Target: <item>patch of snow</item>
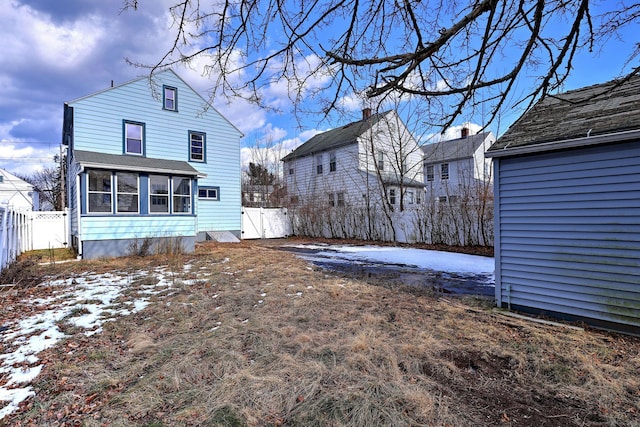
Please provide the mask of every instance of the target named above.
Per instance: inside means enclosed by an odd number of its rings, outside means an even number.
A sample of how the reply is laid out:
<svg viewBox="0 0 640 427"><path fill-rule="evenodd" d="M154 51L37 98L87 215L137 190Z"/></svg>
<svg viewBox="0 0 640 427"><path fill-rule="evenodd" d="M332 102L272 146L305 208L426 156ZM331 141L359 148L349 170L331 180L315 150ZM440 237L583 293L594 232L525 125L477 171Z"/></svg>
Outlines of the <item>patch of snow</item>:
<svg viewBox="0 0 640 427"><path fill-rule="evenodd" d="M0 402L4 402L5 406L0 408L0 420L18 409L21 402L35 394L31 386L15 387L19 384L28 384L38 376L44 366L39 363L38 353L51 347L67 336L57 327L61 321L86 330L85 335L100 333L105 322L143 310L149 303L148 296L160 292L171 285L164 275L166 268L159 268L154 271L161 276L156 285L149 285L133 300L121 304L116 301L131 284L132 276L126 273L116 274L109 273L101 275L93 273L86 273L72 279L56 280L46 283L56 289L53 295L47 298L34 300L34 305L48 308L32 316L4 325L8 329L3 333L2 343L6 353L0 355L0 374L5 374L8 379L0 388ZM135 276L147 276L154 273L139 271ZM123 309L122 304L130 305L132 309Z"/></svg>

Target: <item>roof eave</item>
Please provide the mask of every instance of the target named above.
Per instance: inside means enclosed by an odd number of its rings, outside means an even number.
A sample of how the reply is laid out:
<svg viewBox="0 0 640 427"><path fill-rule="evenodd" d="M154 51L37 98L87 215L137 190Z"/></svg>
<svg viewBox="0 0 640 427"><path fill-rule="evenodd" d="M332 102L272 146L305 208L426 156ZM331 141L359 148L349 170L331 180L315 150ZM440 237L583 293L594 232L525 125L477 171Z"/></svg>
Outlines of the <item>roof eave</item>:
<svg viewBox="0 0 640 427"><path fill-rule="evenodd" d="M493 151L487 151L484 155L488 158L495 158L516 156L541 153L560 150L612 143L615 142L623 142L635 139L640 139L640 130L627 131L611 133L601 135L591 136L540 143L511 148L507 147Z"/></svg>
<svg viewBox="0 0 640 427"><path fill-rule="evenodd" d="M207 174L202 173L198 171L194 172L183 170L167 168L148 167L140 166L135 166L87 161L80 161L79 163L83 168L112 170L140 172L156 174L185 175L193 176L199 178L206 178Z"/></svg>

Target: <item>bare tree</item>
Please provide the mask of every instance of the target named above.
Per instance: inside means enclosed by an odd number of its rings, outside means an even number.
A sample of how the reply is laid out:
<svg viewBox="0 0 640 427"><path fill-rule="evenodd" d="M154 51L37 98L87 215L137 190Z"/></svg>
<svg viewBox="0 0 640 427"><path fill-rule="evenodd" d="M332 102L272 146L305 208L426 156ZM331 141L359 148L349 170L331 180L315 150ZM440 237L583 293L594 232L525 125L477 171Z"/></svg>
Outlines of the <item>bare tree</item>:
<svg viewBox="0 0 640 427"><path fill-rule="evenodd" d="M61 169L58 165L58 167L47 167L37 171L31 175L19 176L20 178L34 186L34 190L39 194L40 210L62 210L64 206L64 193L62 188Z"/></svg>
<svg viewBox="0 0 640 427"><path fill-rule="evenodd" d="M520 0L514 1L480 0L455 1L445 0L334 0L283 2L279 0L219 0L211 3L194 0L177 1L169 10L174 20L171 49L155 64L143 64L155 70L207 56L210 74L215 80L215 95L239 96L263 105L263 88L278 80L287 82L294 105L300 109L307 108L302 99L314 94L325 114L338 107L343 96L355 93L378 99L407 95L428 101L430 112L442 107L430 120L446 129L467 111L479 105L484 105L485 124L489 124L509 104L524 102L526 106L560 87L573 69L576 53L606 48L607 43L638 23L640 16L640 3L631 1L601 2L586 0ZM628 60L620 65L620 77L640 73L637 58L640 48L637 40L629 42ZM143 7L144 0L124 0L125 9ZM517 84L525 77L535 76L535 81L524 89Z"/></svg>

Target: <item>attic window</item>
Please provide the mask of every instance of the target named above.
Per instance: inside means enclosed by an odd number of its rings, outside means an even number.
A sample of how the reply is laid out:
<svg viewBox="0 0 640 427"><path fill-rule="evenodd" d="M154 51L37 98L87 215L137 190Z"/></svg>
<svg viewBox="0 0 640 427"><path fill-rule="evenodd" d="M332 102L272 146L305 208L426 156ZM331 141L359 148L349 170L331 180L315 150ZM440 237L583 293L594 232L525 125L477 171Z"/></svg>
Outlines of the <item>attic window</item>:
<svg viewBox="0 0 640 427"><path fill-rule="evenodd" d="M177 111L177 88L168 86L163 86L163 109L171 111Z"/></svg>

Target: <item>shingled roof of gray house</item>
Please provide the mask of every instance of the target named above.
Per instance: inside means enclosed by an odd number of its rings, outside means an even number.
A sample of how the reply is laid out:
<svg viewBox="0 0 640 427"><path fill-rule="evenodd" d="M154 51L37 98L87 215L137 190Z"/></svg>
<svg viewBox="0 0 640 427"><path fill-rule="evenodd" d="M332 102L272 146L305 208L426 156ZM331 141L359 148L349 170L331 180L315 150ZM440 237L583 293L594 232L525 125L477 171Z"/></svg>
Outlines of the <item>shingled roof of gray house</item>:
<svg viewBox="0 0 640 427"><path fill-rule="evenodd" d="M386 112L373 114L369 117L316 135L298 147L282 159L284 161L302 157L348 145L357 143L357 138L367 131L391 111Z"/></svg>
<svg viewBox="0 0 640 427"><path fill-rule="evenodd" d="M563 93L559 95L549 95L535 105L509 128L507 132L486 152L489 157L498 157L500 151L529 147L528 153L538 151L534 146L539 146L540 150L547 149L554 145L560 146L563 141L580 139L583 145L589 145L588 138L640 129L640 76L635 76L629 79L616 80Z"/></svg>
<svg viewBox="0 0 640 427"><path fill-rule="evenodd" d="M445 161L452 161L472 157L474 153L483 143L490 132L484 132L453 140L442 141L437 143L426 144L421 147L423 151L425 164L432 163L439 163Z"/></svg>

